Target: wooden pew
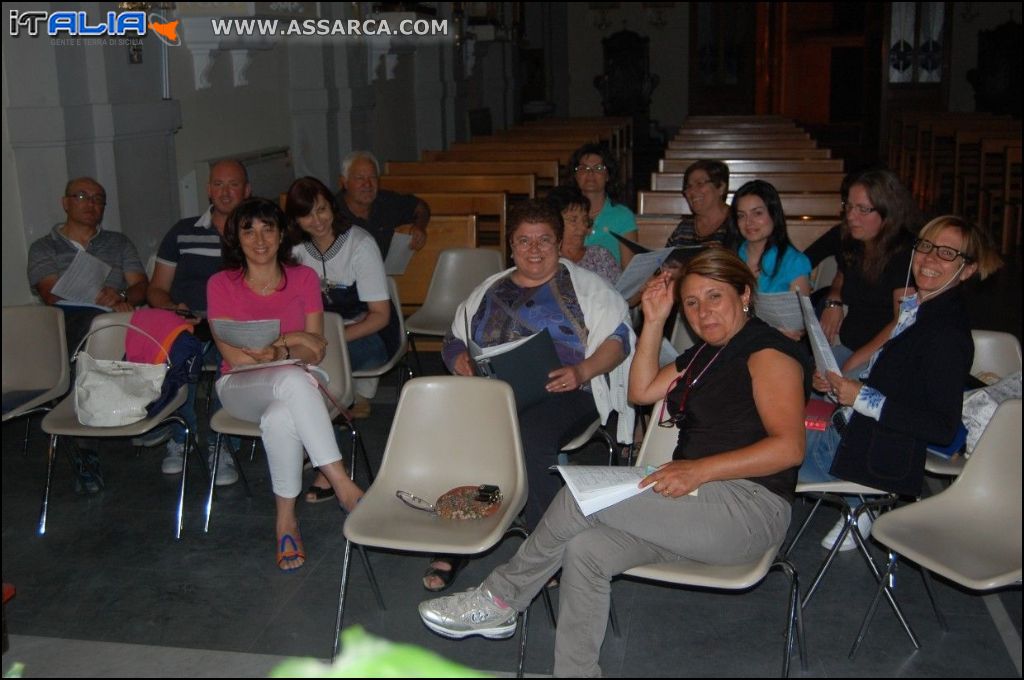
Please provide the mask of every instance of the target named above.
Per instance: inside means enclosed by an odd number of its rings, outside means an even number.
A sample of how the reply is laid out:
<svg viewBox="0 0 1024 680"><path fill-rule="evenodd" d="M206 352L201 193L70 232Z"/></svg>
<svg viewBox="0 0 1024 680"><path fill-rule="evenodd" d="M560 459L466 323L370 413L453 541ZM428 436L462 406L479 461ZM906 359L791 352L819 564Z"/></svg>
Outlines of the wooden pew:
<svg viewBox="0 0 1024 680"><path fill-rule="evenodd" d="M840 208L840 197L834 193L821 194L793 193L781 193L780 197L784 211L788 219L807 217L826 217L835 221L838 216ZM690 205L680 193L668 192L640 191L638 195L638 215L691 215ZM727 203L733 201L731 192L727 198Z"/></svg>
<svg viewBox="0 0 1024 680"><path fill-rule="evenodd" d="M538 186L557 186L559 181L559 164L557 160L542 160L508 161L491 160L483 161L399 162L390 161L385 163L385 174L392 175L509 175L532 174L536 176Z"/></svg>
<svg viewBox="0 0 1024 680"><path fill-rule="evenodd" d="M433 192L505 192L514 196L536 197L536 180L533 174L512 175L384 175L380 177L380 188L406 193Z"/></svg>
<svg viewBox="0 0 1024 680"><path fill-rule="evenodd" d="M757 175L781 173L830 173L843 172L843 161L839 159L721 159L729 168L731 173ZM659 162L659 171L664 172L672 172L681 173L698 159L690 156L690 158L664 159Z"/></svg>
<svg viewBox="0 0 1024 680"><path fill-rule="evenodd" d="M792 129L752 131L741 132L721 130L699 129L681 131L676 134L672 141L680 142L685 141L740 141L770 139L775 140L803 140L810 139L810 133L797 128Z"/></svg>
<svg viewBox="0 0 1024 680"><path fill-rule="evenodd" d="M1006 213L1005 206L1013 203L1014 199L1019 203L1021 181L1020 164L1021 142L1019 138L1003 139L982 139L980 164L978 180L978 224L992 234L995 242L1000 245L1004 254L1008 254L1011 247L1020 242L1013 230L1003 229L1001 236L996 227L1001 226ZM999 215L999 220L992 221Z"/></svg>
<svg viewBox="0 0 1024 680"><path fill-rule="evenodd" d="M1021 144L1006 148L1004 171L1003 206L1001 229L1002 233L1001 244L1003 254L1008 256L1018 251L1022 241L1022 151Z"/></svg>
<svg viewBox="0 0 1024 680"><path fill-rule="evenodd" d="M666 148L664 159L708 158L719 159L723 158L752 160L757 159L831 159L831 150L826 148L781 149L775 148L749 148L731 147L719 148L706 146L681 149Z"/></svg>
<svg viewBox="0 0 1024 680"><path fill-rule="evenodd" d="M413 255L404 274L394 277L398 286L404 314L408 315L422 305L440 252L446 249L464 247L475 247L477 239L476 232L476 215L450 216L432 215L428 228L427 244Z"/></svg>
<svg viewBox="0 0 1024 680"><path fill-rule="evenodd" d="M554 151L546 150L539 151L511 148L499 150L469 148L453 150L423 150L420 156L422 162L438 162L453 161L457 162L476 161L541 161L556 160L562 168L567 167L572 154L575 149Z"/></svg>
<svg viewBox="0 0 1024 680"><path fill-rule="evenodd" d="M763 137L747 139L732 140L714 137L707 139L697 139L689 138L681 140L677 139L668 142L667 149L700 149L702 153L710 153L716 150L747 149L812 149L817 148L815 140L808 138L767 138Z"/></svg>
<svg viewBox="0 0 1024 680"><path fill-rule="evenodd" d="M464 193L423 192L416 195L429 205L432 215L477 215L476 228L477 240L474 246L479 247L495 247L504 248L507 211L507 196L504 192L478 193L462 192Z"/></svg>
<svg viewBox="0 0 1024 680"><path fill-rule="evenodd" d="M638 215L636 219L638 228L638 243L652 249L664 248L668 238L675 229L679 221L679 217L653 216ZM830 219L787 219L787 232L792 243L800 250L804 250L818 238L836 224L836 218Z"/></svg>
<svg viewBox="0 0 1024 680"><path fill-rule="evenodd" d="M1020 139L1021 127L1018 121L1011 127L1001 123L997 125L993 122L992 126L973 127L969 129L958 129L954 136L952 205L951 212L974 220L977 216L977 205L975 201L977 190L977 181L980 164L981 143L986 138Z"/></svg>
<svg viewBox="0 0 1024 680"><path fill-rule="evenodd" d="M730 172L729 183L729 191L734 191L747 182L758 179L769 182L780 192L814 192L818 193L833 192L838 194L844 175L838 172L828 173L768 173L754 174ZM656 173L651 174L651 190L656 191L668 191L683 192L683 173Z"/></svg>

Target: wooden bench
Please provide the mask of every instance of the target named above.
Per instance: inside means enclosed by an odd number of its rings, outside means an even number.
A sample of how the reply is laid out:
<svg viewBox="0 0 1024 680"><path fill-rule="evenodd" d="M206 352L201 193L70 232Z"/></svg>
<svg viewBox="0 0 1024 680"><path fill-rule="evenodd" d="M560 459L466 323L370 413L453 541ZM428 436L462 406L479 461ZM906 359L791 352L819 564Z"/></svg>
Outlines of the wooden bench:
<svg viewBox="0 0 1024 680"><path fill-rule="evenodd" d="M487 162L492 161L557 161L561 167L567 167L572 154L575 149L555 151L545 150L540 151L511 148L499 150L488 149L484 150L472 148L461 149L443 151L439 150L423 150L420 155L421 161L428 162L441 162L452 161L456 162L479 161Z"/></svg>
<svg viewBox="0 0 1024 680"><path fill-rule="evenodd" d="M771 183L777 191L793 193L798 192L839 192L844 175L838 172L828 173L766 173L754 174L730 172L729 183L729 191L734 191L747 182L758 179ZM651 174L651 191L683 191L683 173L656 173Z"/></svg>
<svg viewBox="0 0 1024 680"><path fill-rule="evenodd" d="M954 164L953 175L954 179L952 213L973 219L977 218L977 206L976 202L978 173L980 166L981 142L988 138L1020 138L1020 123L1015 123L1015 129L1008 134L1002 128L991 130L987 128L960 129L956 131L954 139Z"/></svg>
<svg viewBox="0 0 1024 680"><path fill-rule="evenodd" d="M678 225L679 218L675 217L638 215L636 219L638 230L638 243L652 249L656 249L664 247L669 237ZM787 219L787 232L792 243L800 250L804 250L818 238L836 224L836 218L830 219Z"/></svg>
<svg viewBox="0 0 1024 680"><path fill-rule="evenodd" d="M1020 241L1015 229L1005 229L1006 206L1013 204L1015 196L1019 205L1021 189L1021 172L1020 165L1021 143L1019 138L1004 139L991 138L982 140L980 163L978 178L978 224L991 233L996 244L1000 245L1004 254L1009 254L1010 248ZM996 227L1003 227L1001 235Z"/></svg>
<svg viewBox="0 0 1024 680"><path fill-rule="evenodd" d="M834 193L820 194L798 193L781 193L780 197L787 219L795 219L807 216L812 218L825 217L836 220L840 212L840 198ZM674 216L691 214L690 206L682 194L671 192L640 191L638 195L638 215L659 215ZM733 201L731 192L727 198L727 203Z"/></svg>
<svg viewBox="0 0 1024 680"><path fill-rule="evenodd" d="M394 277L398 286L404 314L408 315L423 304L436 263L441 251L451 248L476 247L476 215L450 216L432 215L428 228L427 244L413 255L404 274Z"/></svg>
<svg viewBox="0 0 1024 680"><path fill-rule="evenodd" d="M831 150L826 148L781 149L775 148L750 148L728 147L719 149L708 146L682 149L666 149L664 159L708 158L719 159L723 158L752 160L759 159L831 159Z"/></svg>
<svg viewBox="0 0 1024 680"><path fill-rule="evenodd" d="M757 175L784 173L843 173L843 161L838 159L719 159L729 167L731 173ZM698 159L691 157L689 158L667 159L659 161L659 171L664 172L672 172L681 173Z"/></svg>
<svg viewBox="0 0 1024 680"><path fill-rule="evenodd" d="M739 141L768 139L775 140L803 140L810 139L810 134L798 128L791 129L771 130L741 132L721 130L699 129L678 132L672 140L677 142L686 141L705 141L709 140L720 141Z"/></svg>
<svg viewBox="0 0 1024 680"><path fill-rule="evenodd" d="M417 162L396 162L390 161L385 163L385 174L393 175L510 175L533 174L537 179L537 186L557 186L559 182L559 164L557 160L540 160L508 161L491 160L487 161L457 161Z"/></svg>
<svg viewBox="0 0 1024 680"><path fill-rule="evenodd" d="M504 192L478 193L462 192L464 193L423 192L416 195L430 206L432 215L477 215L476 228L477 240L474 245L478 247L486 246L504 248L507 211L507 196Z"/></svg>
<svg viewBox="0 0 1024 680"><path fill-rule="evenodd" d="M777 138L758 138L731 140L714 137L707 139L697 139L689 138L681 140L677 139L668 142L667 149L700 149L703 154L705 150L754 149L817 149L816 142L808 137L804 138L791 138L787 137Z"/></svg>
<svg viewBox="0 0 1024 680"><path fill-rule="evenodd" d="M513 196L522 196L533 198L536 192L536 178L531 174L514 175L384 175L379 178L381 188L404 193L435 192L506 192Z"/></svg>

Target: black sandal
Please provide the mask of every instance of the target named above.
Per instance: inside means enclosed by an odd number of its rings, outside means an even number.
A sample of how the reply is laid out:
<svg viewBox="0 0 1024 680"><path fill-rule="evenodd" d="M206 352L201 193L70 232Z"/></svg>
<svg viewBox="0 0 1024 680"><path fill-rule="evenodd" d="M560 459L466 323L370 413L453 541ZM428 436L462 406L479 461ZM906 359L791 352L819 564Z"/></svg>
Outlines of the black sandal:
<svg viewBox="0 0 1024 680"><path fill-rule="evenodd" d="M453 583L457 575L468 562L467 558L460 557L456 558L446 557L438 557L431 560L432 563L443 562L450 564L451 569L447 570L438 569L431 566L423 575L425 590L432 592L441 592L448 589ZM442 586L434 588L428 587L425 580L432 577L436 577L442 582Z"/></svg>

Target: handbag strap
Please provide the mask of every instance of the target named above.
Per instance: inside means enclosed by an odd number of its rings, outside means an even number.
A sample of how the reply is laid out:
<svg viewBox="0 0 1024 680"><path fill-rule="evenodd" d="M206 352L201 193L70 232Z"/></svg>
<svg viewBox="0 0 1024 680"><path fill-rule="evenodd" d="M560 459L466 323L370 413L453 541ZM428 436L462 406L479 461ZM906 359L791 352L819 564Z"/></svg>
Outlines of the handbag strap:
<svg viewBox="0 0 1024 680"><path fill-rule="evenodd" d="M135 331L149 339L163 352L164 348L162 344L146 331L133 324L125 322L111 322L100 327L91 329L81 340L76 347L71 359L72 362L77 361L78 355L82 349L87 339L93 334L111 327L124 327ZM164 362L169 369L171 365L169 354L165 353L166 357Z"/></svg>

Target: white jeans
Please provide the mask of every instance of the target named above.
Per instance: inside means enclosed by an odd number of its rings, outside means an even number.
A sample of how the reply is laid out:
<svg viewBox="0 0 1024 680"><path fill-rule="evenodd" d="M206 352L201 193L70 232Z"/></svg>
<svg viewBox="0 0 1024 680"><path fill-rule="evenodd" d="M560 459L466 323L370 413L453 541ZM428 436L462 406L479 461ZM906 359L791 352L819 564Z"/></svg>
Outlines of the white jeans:
<svg viewBox="0 0 1024 680"><path fill-rule="evenodd" d="M327 409L314 377L297 366L283 366L266 369L226 375L216 382L217 392L224 408L230 415L240 419L259 423L263 442L267 455L274 494L286 498L295 498L301 493L303 449L307 452L313 465L318 467L340 460L341 456Z"/></svg>

